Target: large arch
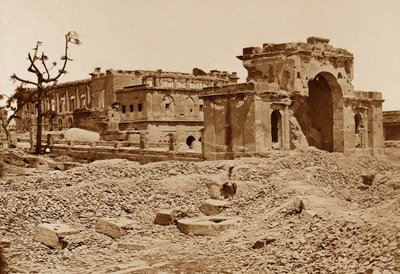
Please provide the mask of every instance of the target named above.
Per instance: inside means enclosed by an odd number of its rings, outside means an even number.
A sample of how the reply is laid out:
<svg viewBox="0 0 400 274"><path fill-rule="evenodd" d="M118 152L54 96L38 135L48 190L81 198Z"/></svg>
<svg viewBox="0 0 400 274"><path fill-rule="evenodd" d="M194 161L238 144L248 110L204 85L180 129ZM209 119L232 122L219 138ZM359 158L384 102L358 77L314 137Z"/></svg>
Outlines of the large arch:
<svg viewBox="0 0 400 274"><path fill-rule="evenodd" d="M295 113L295 115L309 144L319 149L331 152L342 152L344 148L343 127L343 115L342 90L335 77L335 76L327 72L320 72L308 81L308 97L300 104Z"/></svg>

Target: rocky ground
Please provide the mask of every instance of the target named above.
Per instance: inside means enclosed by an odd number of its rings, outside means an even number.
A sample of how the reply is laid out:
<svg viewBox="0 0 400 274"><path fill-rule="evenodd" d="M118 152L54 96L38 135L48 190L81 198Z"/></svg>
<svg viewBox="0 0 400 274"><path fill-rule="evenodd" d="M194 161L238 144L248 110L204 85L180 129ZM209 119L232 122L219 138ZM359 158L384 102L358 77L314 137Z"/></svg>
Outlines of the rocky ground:
<svg viewBox="0 0 400 274"><path fill-rule="evenodd" d="M23 173L7 167L5 176L0 182L0 236L2 241L10 244L5 253L11 273L260 273L400 273L400 168L382 158L347 156L310 149L307 153L274 151L265 158L246 158L229 161L201 162L162 162L143 165L125 160L98 161L65 171L42 171L29 169L25 175L14 176ZM199 209L201 202L210 198L210 185L219 185L227 180L228 169L232 166L233 170L232 179L238 186L237 195L229 201L230 205L220 214L226 216L238 216L242 218L238 224L216 236L194 236L181 233L175 225L164 226L153 223L159 209L168 208L179 210L181 216L192 217L204 215ZM78 234L68 236L68 246L63 249L51 249L33 239L36 234L37 225L42 223L60 223L67 224L79 230ZM135 223L121 239L113 239L95 231L96 220L103 217L127 217ZM126 250L117 245L122 242L148 242L154 240L169 240L168 244L156 248L144 250ZM296 208L302 201L305 209Z"/></svg>

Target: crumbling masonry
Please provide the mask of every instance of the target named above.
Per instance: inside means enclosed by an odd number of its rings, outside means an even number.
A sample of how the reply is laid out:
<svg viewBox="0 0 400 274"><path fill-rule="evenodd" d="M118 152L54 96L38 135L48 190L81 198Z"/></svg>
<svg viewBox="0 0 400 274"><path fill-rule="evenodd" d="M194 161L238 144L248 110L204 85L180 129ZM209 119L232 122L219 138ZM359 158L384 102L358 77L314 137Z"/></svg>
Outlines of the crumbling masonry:
<svg viewBox="0 0 400 274"><path fill-rule="evenodd" d="M371 92L355 91L352 85L353 75L353 55L346 50L331 46L328 39L309 37L306 43L265 44L261 47L243 48L243 55L239 56L248 72L247 83L221 87L207 87L200 97L204 102L204 117L203 148L204 158L208 160L233 158L243 156L261 155L271 149L301 149L311 146L331 152L358 153L383 153L384 141L382 119L382 97L380 92Z"/></svg>

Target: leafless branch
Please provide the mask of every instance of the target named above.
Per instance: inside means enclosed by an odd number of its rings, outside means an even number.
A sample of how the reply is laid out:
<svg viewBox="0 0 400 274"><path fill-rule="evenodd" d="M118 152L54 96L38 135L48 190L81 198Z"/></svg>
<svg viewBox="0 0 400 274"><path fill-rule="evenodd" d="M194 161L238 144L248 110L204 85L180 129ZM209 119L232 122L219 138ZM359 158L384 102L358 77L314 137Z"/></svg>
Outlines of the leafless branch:
<svg viewBox="0 0 400 274"><path fill-rule="evenodd" d="M19 77L14 73L11 77L12 80L17 80L23 83L27 84L36 85L34 86L38 87L40 86L36 83L28 80L25 80Z"/></svg>
<svg viewBox="0 0 400 274"><path fill-rule="evenodd" d="M45 55L43 54L45 53L42 53L41 60L42 63L44 68L45 68L47 76L47 80L48 79L50 78L50 74L46 64L45 62L46 60L44 59L47 59Z"/></svg>

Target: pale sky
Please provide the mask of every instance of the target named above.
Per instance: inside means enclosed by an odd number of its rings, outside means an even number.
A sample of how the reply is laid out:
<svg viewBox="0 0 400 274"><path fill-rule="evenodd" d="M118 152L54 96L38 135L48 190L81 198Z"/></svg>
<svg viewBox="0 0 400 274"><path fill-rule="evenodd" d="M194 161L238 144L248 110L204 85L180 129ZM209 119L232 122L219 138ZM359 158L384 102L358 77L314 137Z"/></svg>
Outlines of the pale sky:
<svg viewBox="0 0 400 274"><path fill-rule="evenodd" d="M345 48L354 54L355 62L355 77L353 84L356 90L373 91L381 91L385 100L383 110L400 110L400 0L249 0L245 1L227 0L71 0L0 0L0 93L10 94L16 87L9 78L13 72L22 77L32 77L26 70L29 64L26 59L28 51L39 41L43 41L43 48L51 61L58 61L63 52L64 34L71 30L78 32L83 43L79 46L72 46L69 55L75 60L67 65L68 75L61 78L60 82L83 79L96 67L101 67L103 71L107 69L142 69L189 72L195 67L208 71L213 69L239 72L240 82L244 82L247 74L240 61L235 57L242 54L242 48L252 46L260 46L264 43L303 42L310 36L329 38L334 47Z"/></svg>

